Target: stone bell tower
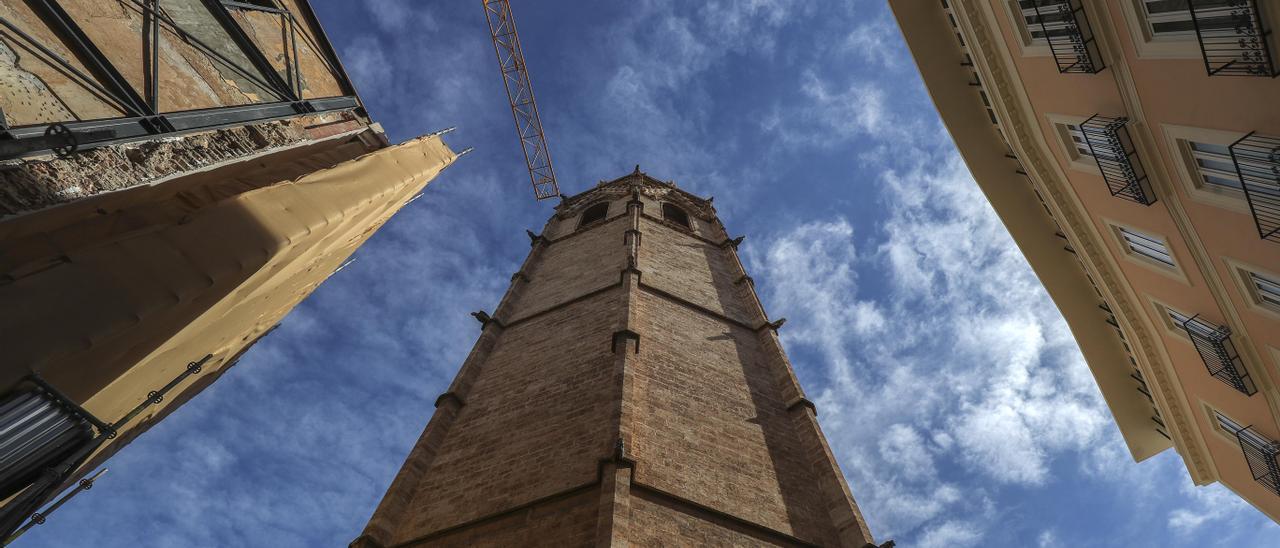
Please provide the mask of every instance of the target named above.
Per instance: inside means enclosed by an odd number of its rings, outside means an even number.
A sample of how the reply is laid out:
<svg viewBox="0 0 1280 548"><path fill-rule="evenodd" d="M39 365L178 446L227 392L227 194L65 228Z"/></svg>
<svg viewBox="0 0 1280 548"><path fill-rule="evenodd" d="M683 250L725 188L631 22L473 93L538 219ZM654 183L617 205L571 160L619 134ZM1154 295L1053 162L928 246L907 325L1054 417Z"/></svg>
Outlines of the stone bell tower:
<svg viewBox="0 0 1280 548"><path fill-rule="evenodd" d="M872 539L775 333L782 321L769 321L737 256L738 239L729 238L711 203L637 171L564 200L539 236L531 232L532 250L493 315L477 311L483 332L449 389L437 399L433 416L354 547L447 546L501 546L748 545L865 547Z"/></svg>

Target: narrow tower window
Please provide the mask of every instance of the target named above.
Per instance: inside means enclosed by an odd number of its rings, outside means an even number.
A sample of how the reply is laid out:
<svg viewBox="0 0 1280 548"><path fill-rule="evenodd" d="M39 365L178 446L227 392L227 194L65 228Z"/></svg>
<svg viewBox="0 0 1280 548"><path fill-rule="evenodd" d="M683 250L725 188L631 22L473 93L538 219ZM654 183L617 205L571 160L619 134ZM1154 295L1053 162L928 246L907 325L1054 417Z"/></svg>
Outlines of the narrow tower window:
<svg viewBox="0 0 1280 548"><path fill-rule="evenodd" d="M687 228L691 228L687 213L679 207L669 203L662 203L663 219L677 224Z"/></svg>
<svg viewBox="0 0 1280 548"><path fill-rule="evenodd" d="M582 213L579 225L579 228L604 219L606 218L609 207L609 202L602 202L591 206Z"/></svg>

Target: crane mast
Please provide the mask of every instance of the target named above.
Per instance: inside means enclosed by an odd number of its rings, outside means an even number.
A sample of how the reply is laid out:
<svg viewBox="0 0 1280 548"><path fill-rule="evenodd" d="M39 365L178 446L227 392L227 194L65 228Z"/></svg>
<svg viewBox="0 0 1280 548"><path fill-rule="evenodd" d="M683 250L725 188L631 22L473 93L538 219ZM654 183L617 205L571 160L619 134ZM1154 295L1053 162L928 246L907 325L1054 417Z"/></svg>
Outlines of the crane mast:
<svg viewBox="0 0 1280 548"><path fill-rule="evenodd" d="M516 27L508 0L483 0L484 7L500 69L536 198L542 200L560 195L556 179Z"/></svg>

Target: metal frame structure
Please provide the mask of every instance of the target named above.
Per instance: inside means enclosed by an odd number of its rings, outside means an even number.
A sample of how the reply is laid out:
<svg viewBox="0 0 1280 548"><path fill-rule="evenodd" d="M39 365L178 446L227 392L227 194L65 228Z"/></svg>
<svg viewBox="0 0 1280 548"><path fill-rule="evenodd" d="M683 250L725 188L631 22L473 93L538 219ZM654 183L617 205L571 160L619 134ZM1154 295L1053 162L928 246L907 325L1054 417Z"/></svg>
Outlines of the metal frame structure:
<svg viewBox="0 0 1280 548"><path fill-rule="evenodd" d="M1 27L93 94L122 112L124 116L94 120L68 120L49 124L9 127L0 114L0 161L50 152L63 156L88 148L157 136L221 128L292 117L315 112L354 110L363 115L363 107L336 55L305 0L299 0L299 16L287 10L228 0L200 0L252 65L252 71L224 57L166 15L157 0L122 0L126 5L138 10L143 16L142 30L144 79L142 92L133 88L104 53L55 0L27 0L32 9L86 68L87 74L15 24L0 17ZM159 43L161 28L180 36L184 42L273 95L273 100L261 103L164 113L160 112ZM286 30L286 78L281 77L232 16L230 10L250 10L278 14ZM296 17L300 16L320 37L308 45L319 55L345 95L316 99L303 99L297 48L298 33Z"/></svg>
<svg viewBox="0 0 1280 548"><path fill-rule="evenodd" d="M1230 339L1232 333L1229 327L1216 325L1208 322L1196 315L1184 321L1182 325L1205 364L1210 375L1246 395L1251 396L1257 392L1256 386L1245 369L1242 361Z"/></svg>
<svg viewBox="0 0 1280 548"><path fill-rule="evenodd" d="M1096 74L1105 68L1095 37L1085 12L1082 0L1036 0L1033 6L1040 25L1060 73L1077 73ZM1046 20L1046 16L1056 16L1060 17L1052 25ZM1066 31L1061 33L1052 31Z"/></svg>
<svg viewBox="0 0 1280 548"><path fill-rule="evenodd" d="M1267 29L1262 15L1255 0L1233 0L1212 2L1189 0L1189 9L1208 75L1277 77L1280 73L1277 68L1269 42L1271 31Z"/></svg>
<svg viewBox="0 0 1280 548"><path fill-rule="evenodd" d="M187 378L200 373L205 365L213 356L209 354L197 361L188 363L182 372L164 386L148 393L145 399L126 415L113 423L108 424L98 419L34 373L23 379L22 383L31 384L67 410L92 425L97 434L60 463L47 469L37 480L16 495L0 508L0 539L10 539L26 520L39 525L49 512L40 513L35 511L42 505L101 447L109 440L115 438L120 430L149 407L162 402L165 395ZM20 528L28 529L29 525Z"/></svg>
<svg viewBox="0 0 1280 548"><path fill-rule="evenodd" d="M1280 496L1280 444L1261 435L1251 425L1235 432L1236 436L1252 475L1255 480L1269 491Z"/></svg>
<svg viewBox="0 0 1280 548"><path fill-rule="evenodd" d="M517 30L508 0L482 0L500 69L536 198L540 200L560 196L556 179Z"/></svg>
<svg viewBox="0 0 1280 548"><path fill-rule="evenodd" d="M1080 124L1080 129L1108 187L1110 194L1144 205L1154 204L1156 200L1145 171L1126 128L1127 117L1110 118L1095 114Z"/></svg>
<svg viewBox="0 0 1280 548"><path fill-rule="evenodd" d="M1280 138L1264 136L1251 132L1229 146L1229 150L1247 202L1254 219L1259 235L1262 239L1280 243Z"/></svg>

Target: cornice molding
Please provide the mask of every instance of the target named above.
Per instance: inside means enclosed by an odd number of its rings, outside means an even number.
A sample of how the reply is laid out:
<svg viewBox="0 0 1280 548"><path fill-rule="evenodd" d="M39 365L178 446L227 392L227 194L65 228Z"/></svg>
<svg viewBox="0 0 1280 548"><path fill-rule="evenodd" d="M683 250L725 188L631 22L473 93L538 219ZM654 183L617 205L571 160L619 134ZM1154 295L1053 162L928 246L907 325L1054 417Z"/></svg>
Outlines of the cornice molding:
<svg viewBox="0 0 1280 548"><path fill-rule="evenodd" d="M638 171L608 182L602 181L595 187L565 199L557 208L557 217L563 219L577 215L584 209L602 200L617 200L637 192L651 199L673 203L686 210L689 214L710 223L714 218L716 213L711 200L702 198L681 189L672 182L664 182Z"/></svg>

